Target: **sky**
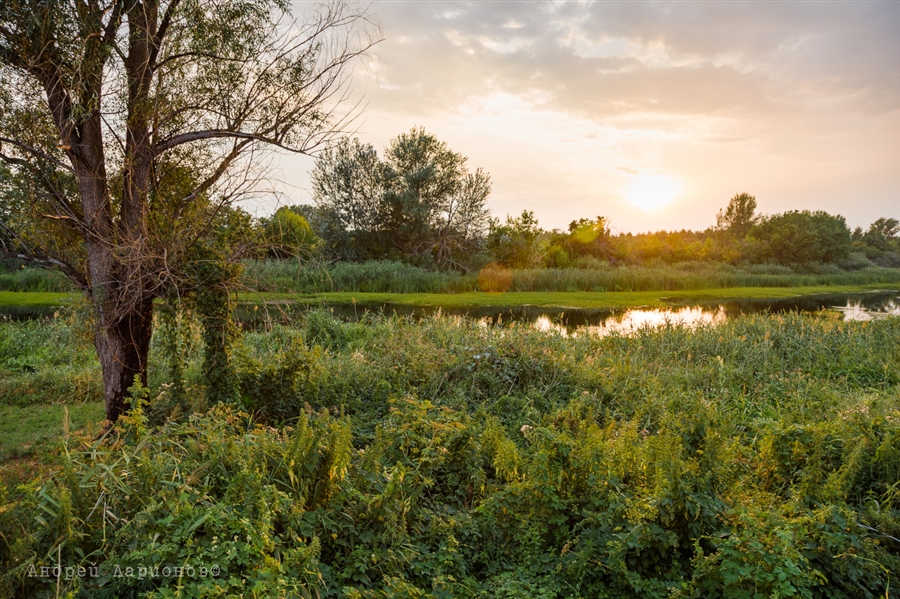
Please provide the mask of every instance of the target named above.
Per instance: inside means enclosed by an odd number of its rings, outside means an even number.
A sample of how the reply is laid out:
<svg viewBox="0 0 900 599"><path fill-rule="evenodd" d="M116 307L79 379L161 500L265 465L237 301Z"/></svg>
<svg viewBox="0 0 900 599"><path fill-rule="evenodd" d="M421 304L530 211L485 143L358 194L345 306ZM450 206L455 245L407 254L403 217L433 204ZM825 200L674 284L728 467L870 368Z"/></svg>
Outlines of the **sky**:
<svg viewBox="0 0 900 599"><path fill-rule="evenodd" d="M482 168L492 176L490 207L497 218L531 209L544 229L561 228L581 217L605 216L615 232L688 229L704 229L715 224L716 214L737 192L755 195L761 214L808 209L843 215L851 227L866 226L881 216L900 218L900 2L759 2L709 1L653 2L415 2L375 1L369 10L381 22L384 38L368 62L357 65L351 88L365 101L354 135L381 151L392 138L419 125L468 158L469 169ZM309 157L281 156L276 165L287 203L312 203L307 174L314 162Z"/></svg>

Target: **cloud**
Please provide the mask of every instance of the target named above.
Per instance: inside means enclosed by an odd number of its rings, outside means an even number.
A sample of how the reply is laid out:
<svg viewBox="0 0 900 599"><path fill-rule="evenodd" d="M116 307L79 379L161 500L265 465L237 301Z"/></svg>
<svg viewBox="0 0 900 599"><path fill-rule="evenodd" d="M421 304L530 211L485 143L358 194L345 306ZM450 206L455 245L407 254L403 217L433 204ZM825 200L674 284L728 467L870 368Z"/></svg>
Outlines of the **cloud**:
<svg viewBox="0 0 900 599"><path fill-rule="evenodd" d="M360 134L378 147L414 125L423 125L492 174L494 206L500 214L534 208L543 225L559 226L586 214L608 213L621 228L703 227L714 222L715 213L736 191L754 192L764 210L821 208L845 214L851 223L866 225L880 215L900 217L900 2L374 2L371 10L383 21L387 39L376 48L380 62L368 71L366 120ZM634 164L684 181L684 194L653 224L654 215L632 215L619 198L635 169L621 164Z"/></svg>
<svg viewBox="0 0 900 599"><path fill-rule="evenodd" d="M599 120L638 110L683 115L715 113L739 117L775 111L788 112L830 104L842 110L875 112L895 110L900 94L900 70L896 69L900 43L890 23L900 22L900 3L666 3L452 3L452 19L440 3L381 3L374 5L392 37L403 31L404 44L393 44L391 36L380 51L386 63L385 78L392 87L391 101L420 113L452 109L469 98L492 92L524 94L539 90L548 95L546 106Z"/></svg>

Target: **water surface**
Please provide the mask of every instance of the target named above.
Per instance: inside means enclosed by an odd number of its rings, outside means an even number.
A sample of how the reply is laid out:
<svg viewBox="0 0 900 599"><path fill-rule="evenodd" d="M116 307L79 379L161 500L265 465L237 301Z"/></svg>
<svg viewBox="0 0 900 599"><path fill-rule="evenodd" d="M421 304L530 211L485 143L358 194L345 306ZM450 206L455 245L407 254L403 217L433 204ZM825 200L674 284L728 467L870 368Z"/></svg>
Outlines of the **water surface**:
<svg viewBox="0 0 900 599"><path fill-rule="evenodd" d="M816 295L788 298L757 298L705 301L684 300L668 308L597 309L587 308L560 308L531 306L456 308L439 308L387 303L371 304L324 304L338 317L345 320L358 320L368 313L393 314L418 320L437 313L480 321L488 325L502 325L512 323L529 324L541 330L555 330L568 335L583 334L604 335L614 331L624 333L646 326L661 326L669 323L692 327L704 324L719 324L743 314L799 312L813 313L825 310L838 311L849 321L864 321L900 315L900 291L883 291L865 293ZM303 315L309 308L303 305L286 302L273 302L264 306L240 305L236 316L246 330L261 327L270 322L289 322ZM10 307L0 307L0 320L24 320L51 317L60 311L55 307Z"/></svg>
<svg viewBox="0 0 900 599"><path fill-rule="evenodd" d="M791 298L767 298L735 299L700 302L683 301L668 308L598 309L586 308L562 308L530 306L458 308L440 308L388 303L368 304L325 304L337 317L350 321L358 320L368 313L393 314L418 320L438 313L481 321L488 325L502 325L512 323L529 324L542 330L555 330L568 335L587 334L604 335L614 331L624 333L644 327L677 324L693 328L702 324L718 324L744 314L798 312L813 313L825 310L833 310L842 313L845 320L868 320L900 315L900 291L816 295ZM252 311L245 306L239 315L246 328L258 327L267 320L288 321L301 315L308 308L287 303L270 305L263 311Z"/></svg>

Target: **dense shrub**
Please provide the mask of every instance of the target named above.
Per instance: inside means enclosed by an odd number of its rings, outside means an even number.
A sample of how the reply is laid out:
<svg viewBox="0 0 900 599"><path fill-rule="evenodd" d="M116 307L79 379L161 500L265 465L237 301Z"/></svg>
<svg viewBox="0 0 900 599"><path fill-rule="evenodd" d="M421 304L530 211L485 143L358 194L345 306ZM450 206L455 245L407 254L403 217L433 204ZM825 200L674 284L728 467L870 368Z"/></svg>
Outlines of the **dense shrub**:
<svg viewBox="0 0 900 599"><path fill-rule="evenodd" d="M894 268L892 269L900 268L900 253L887 251L875 258L874 262L879 266L886 268Z"/></svg>
<svg viewBox="0 0 900 599"><path fill-rule="evenodd" d="M243 398L252 416L226 408L148 429L140 410L104 440L70 438L54 477L0 493L2 593L14 596L155 597L185 596L458 597L885 597L890 573L900 570L900 433L899 319L857 323L795 314L735 319L717 327L642 329L630 336L568 337L517 326L496 328L440 317L416 323L396 318L373 318L365 323L341 323L320 310L295 325L247 334L240 362ZM29 578L30 569L59 562L65 565L102 564L101 573L123 566L221 567L215 578Z"/></svg>

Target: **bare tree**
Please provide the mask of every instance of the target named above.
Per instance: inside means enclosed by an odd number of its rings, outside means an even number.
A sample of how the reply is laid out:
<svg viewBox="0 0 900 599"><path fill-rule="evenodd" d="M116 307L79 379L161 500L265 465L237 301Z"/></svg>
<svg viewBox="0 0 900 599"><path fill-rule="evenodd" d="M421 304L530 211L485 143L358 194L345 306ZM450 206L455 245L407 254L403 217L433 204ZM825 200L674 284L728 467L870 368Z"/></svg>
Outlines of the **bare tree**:
<svg viewBox="0 0 900 599"><path fill-rule="evenodd" d="M354 111L345 109L351 65L378 41L379 26L364 10L341 1L318 4L294 22L285 0L1 0L0 5L0 158L8 167L2 202L18 202L23 206L3 237L4 252L59 268L86 293L93 305L96 319L95 344L103 372L107 418L114 422L123 411L126 391L137 374L145 380L154 300L181 285L180 264L193 244L207 232L213 217L260 181L252 166L266 147L308 154L345 129Z"/></svg>

